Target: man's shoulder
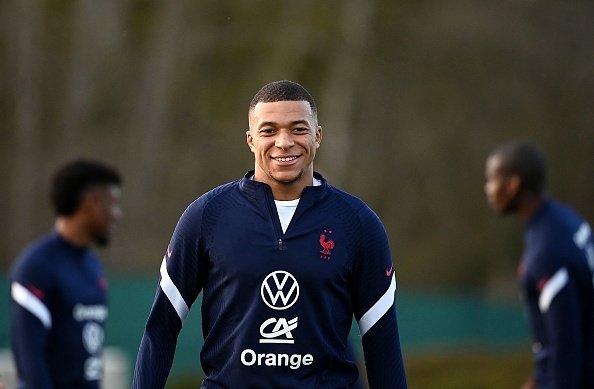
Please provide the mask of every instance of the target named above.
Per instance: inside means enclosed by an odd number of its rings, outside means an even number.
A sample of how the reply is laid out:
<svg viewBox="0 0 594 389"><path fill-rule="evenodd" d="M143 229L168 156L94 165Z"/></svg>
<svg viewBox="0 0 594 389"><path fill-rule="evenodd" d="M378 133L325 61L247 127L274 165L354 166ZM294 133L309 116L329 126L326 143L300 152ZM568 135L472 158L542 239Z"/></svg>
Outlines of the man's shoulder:
<svg viewBox="0 0 594 389"><path fill-rule="evenodd" d="M356 195L336 187L329 185L328 186L331 201L342 202L345 206L349 207L356 213L362 213L373 212L367 203Z"/></svg>
<svg viewBox="0 0 594 389"><path fill-rule="evenodd" d="M548 211L547 213L549 222L559 226L565 226L571 228L582 223L584 219L574 208L567 204L554 200L549 200L545 206Z"/></svg>
<svg viewBox="0 0 594 389"><path fill-rule="evenodd" d="M50 270L54 267L49 265L52 257L53 259L56 246L55 243L55 237L52 235L48 235L34 241L27 245L13 263L11 273L26 272L34 271L35 272L45 272Z"/></svg>
<svg viewBox="0 0 594 389"><path fill-rule="evenodd" d="M356 195L346 191L333 185L327 184L328 189L330 194L337 197L350 204L357 205L366 205L364 201Z"/></svg>
<svg viewBox="0 0 594 389"><path fill-rule="evenodd" d="M548 249L564 244L568 244L573 245L574 239L574 235L586 220L576 211L568 205L550 200L545 206L542 217L538 218L537 222L528 225L528 231L538 237L537 241Z"/></svg>
<svg viewBox="0 0 594 389"><path fill-rule="evenodd" d="M222 200L230 196L234 196L238 194L237 190L239 186L239 180L229 182L218 186L208 191L201 195L193 201L190 205L190 207L201 207L206 205L212 201L217 199Z"/></svg>
<svg viewBox="0 0 594 389"><path fill-rule="evenodd" d="M181 219L185 222L189 220L195 221L201 219L203 214L208 209L212 210L213 209L220 208L221 204L231 201L239 195L239 191L237 190L239 181L235 181L223 184L208 191L201 195L189 204L182 214Z"/></svg>
<svg viewBox="0 0 594 389"><path fill-rule="evenodd" d="M29 258L43 257L48 252L50 252L56 249L56 238L53 234L48 235L44 236L28 244L23 250L19 257L24 259Z"/></svg>

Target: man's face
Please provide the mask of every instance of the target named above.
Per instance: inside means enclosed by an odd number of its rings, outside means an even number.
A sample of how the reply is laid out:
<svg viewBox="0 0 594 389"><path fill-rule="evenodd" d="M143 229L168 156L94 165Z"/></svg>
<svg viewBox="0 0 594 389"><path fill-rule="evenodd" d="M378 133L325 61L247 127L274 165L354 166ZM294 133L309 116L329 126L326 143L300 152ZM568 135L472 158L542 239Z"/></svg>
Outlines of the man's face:
<svg viewBox="0 0 594 389"><path fill-rule="evenodd" d="M92 208L91 208L89 224L90 233L94 241L100 246L104 246L108 244L113 228L122 216L122 213L120 205L121 191L120 187L116 185L108 185L95 188L90 190L89 196L91 196Z"/></svg>
<svg viewBox="0 0 594 389"><path fill-rule="evenodd" d="M248 117L250 130L246 132L248 145L255 156L255 180L272 185L282 184L311 185L313 170L313 161L322 137L322 128L318 126L308 101L280 101L269 103L258 103Z"/></svg>
<svg viewBox="0 0 594 389"><path fill-rule="evenodd" d="M495 155L487 158L485 173L486 181L484 189L489 204L498 213L503 215L515 212L517 209L517 198L519 187L519 177L514 175L510 176L502 172L502 161L499 156Z"/></svg>

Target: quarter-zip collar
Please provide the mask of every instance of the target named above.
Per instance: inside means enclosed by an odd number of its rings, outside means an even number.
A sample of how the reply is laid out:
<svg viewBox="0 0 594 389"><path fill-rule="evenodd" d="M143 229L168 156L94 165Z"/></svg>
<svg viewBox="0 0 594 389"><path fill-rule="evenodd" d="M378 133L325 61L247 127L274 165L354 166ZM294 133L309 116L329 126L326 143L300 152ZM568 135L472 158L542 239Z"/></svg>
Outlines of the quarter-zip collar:
<svg viewBox="0 0 594 389"><path fill-rule="evenodd" d="M276 237L276 244L279 251L286 251L287 247L284 241L285 234L283 233L276 207L271 187L267 184L253 180L254 170L247 172L245 176L240 180L239 185L240 191L267 209L271 217L271 221L274 226ZM320 181L322 185L316 186L308 186L302 191L298 206L293 218L296 218L307 209L311 207L323 198L327 192L328 188L327 182L320 173L314 172L314 177Z"/></svg>
<svg viewBox="0 0 594 389"><path fill-rule="evenodd" d="M266 200L265 192L267 192L271 199L273 200L272 190L269 185L259 182L253 180L254 170L249 170L240 181L239 186L240 189L244 194L257 200ZM314 177L322 182L320 186L306 186L301 194L299 208L311 206L324 197L328 189L328 185L326 180L320 173L314 172Z"/></svg>

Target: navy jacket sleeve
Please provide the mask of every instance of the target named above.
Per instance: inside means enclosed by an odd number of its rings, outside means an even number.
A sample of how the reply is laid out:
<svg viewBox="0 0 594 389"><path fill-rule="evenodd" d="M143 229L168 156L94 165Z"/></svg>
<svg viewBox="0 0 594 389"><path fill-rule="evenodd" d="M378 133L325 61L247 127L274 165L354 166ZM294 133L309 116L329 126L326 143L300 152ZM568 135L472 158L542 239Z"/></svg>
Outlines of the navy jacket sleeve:
<svg viewBox="0 0 594 389"><path fill-rule="evenodd" d="M202 210L198 199L185 211L177 225L160 267L160 279L155 298L144 331L139 350L134 373L132 388L143 389L164 388L172 365L176 346L177 338L191 306L201 289L200 276L198 269L199 225Z"/></svg>
<svg viewBox="0 0 594 389"><path fill-rule="evenodd" d="M51 273L37 267L32 260L20 266L11 274L11 330L12 344L20 380L26 387L48 389L53 388L48 362L45 358L49 332L51 327L51 314L48 305L48 300L51 287Z"/></svg>
<svg viewBox="0 0 594 389"><path fill-rule="evenodd" d="M571 250L566 249L562 250L556 246L548 245L539 254L539 266L533 266L527 282L528 288L536 293L532 310L537 310L534 317L541 317L541 323L533 323L534 331L537 335L542 330L542 335L536 338L541 342L542 350L536 354L535 377L542 382L547 382L547 387L568 389L579 387L582 373L584 347L587 342L584 336L588 331L584 327L585 323L583 309L579 303L586 297L580 294L580 283L591 283L590 277L582 275L588 273L585 263L576 268L565 258L571 258Z"/></svg>
<svg viewBox="0 0 594 389"><path fill-rule="evenodd" d="M371 210L367 209L362 218L362 239L357 260L355 277L356 281L354 301L355 301L355 317L358 322L361 334L369 385L370 389L381 389L385 388L398 389L408 388L404 369L397 321L395 293L396 289L395 273L386 232L380 220Z"/></svg>
<svg viewBox="0 0 594 389"><path fill-rule="evenodd" d="M545 313L541 310L544 317L545 329L548 333L550 341L549 357L547 361L548 369L551 373L551 388L578 388L581 375L580 369L583 364L582 360L584 340L579 334L583 334L581 315L578 303L579 297L575 283L567 275L567 280L561 290L554 298Z"/></svg>

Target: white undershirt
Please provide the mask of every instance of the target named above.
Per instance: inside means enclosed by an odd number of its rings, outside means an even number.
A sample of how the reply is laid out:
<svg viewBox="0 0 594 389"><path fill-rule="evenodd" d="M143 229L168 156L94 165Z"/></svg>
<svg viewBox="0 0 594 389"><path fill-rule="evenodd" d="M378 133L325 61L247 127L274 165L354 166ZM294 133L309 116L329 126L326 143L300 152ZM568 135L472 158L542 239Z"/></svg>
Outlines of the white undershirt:
<svg viewBox="0 0 594 389"><path fill-rule="evenodd" d="M283 233L285 233L291 220L298 205L300 199L284 201L278 200L274 200L275 202L280 221L282 227ZM315 178L313 180L313 186L321 186L321 181Z"/></svg>

